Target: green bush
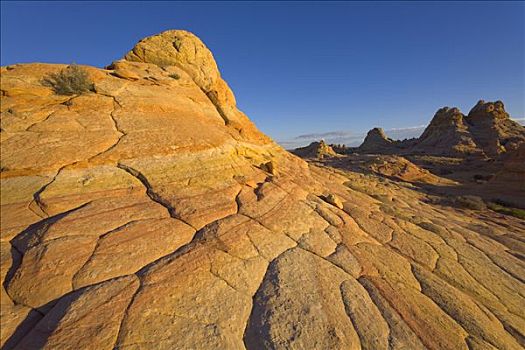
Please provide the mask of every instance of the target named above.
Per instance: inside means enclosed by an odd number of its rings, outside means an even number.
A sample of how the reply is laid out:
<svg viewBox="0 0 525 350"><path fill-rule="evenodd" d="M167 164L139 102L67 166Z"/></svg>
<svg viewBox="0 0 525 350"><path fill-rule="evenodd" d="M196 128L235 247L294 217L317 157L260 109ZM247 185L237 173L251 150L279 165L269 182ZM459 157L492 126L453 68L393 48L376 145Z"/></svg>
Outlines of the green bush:
<svg viewBox="0 0 525 350"><path fill-rule="evenodd" d="M73 64L58 72L49 75L42 80L44 85L52 88L56 94L63 95L72 95L81 94L93 90L94 86L92 81L89 78L88 72L76 65Z"/></svg>
<svg viewBox="0 0 525 350"><path fill-rule="evenodd" d="M489 202L488 204L488 208L492 210L502 214L509 215L525 220L525 210L521 209L504 206L493 202Z"/></svg>
<svg viewBox="0 0 525 350"><path fill-rule="evenodd" d="M173 74L169 74L169 78L170 77L176 80L180 79L180 75L176 73L171 73Z"/></svg>

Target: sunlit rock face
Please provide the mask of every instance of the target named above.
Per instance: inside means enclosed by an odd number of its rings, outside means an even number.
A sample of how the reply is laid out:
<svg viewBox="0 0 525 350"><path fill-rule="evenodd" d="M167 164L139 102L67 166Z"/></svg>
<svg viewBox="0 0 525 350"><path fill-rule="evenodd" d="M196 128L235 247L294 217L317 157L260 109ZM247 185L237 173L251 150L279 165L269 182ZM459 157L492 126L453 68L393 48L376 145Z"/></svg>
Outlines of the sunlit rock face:
<svg viewBox="0 0 525 350"><path fill-rule="evenodd" d="M395 151L396 148L393 141L389 138L387 136L382 128L372 128L367 134L362 144L360 145L359 150L360 152L371 153L389 153Z"/></svg>
<svg viewBox="0 0 525 350"><path fill-rule="evenodd" d="M469 130L463 114L456 108L445 107L438 110L429 125L418 140L415 150L424 153L447 155L480 154L482 152L475 143Z"/></svg>
<svg viewBox="0 0 525 350"><path fill-rule="evenodd" d="M493 157L503 153L517 149L521 143L525 142L525 128L518 123L510 119L509 115L505 110L503 102L499 101L493 102L487 102L480 100L472 109L469 113L466 119L469 125L469 128L477 145L489 156Z"/></svg>
<svg viewBox="0 0 525 350"><path fill-rule="evenodd" d="M1 167L1 345L6 349L262 349L475 349L521 349L524 345L525 271L523 262L525 226L517 219L488 214L490 219L451 207L431 204L422 192L394 181L309 164L285 151L258 130L236 106L233 94L221 77L211 53L197 37L185 31L170 31L142 40L124 58L103 69L84 67L94 84L94 91L77 96L59 96L40 82L46 75L64 69L65 65L23 64L1 68Z"/></svg>
<svg viewBox="0 0 525 350"><path fill-rule="evenodd" d="M318 158L331 157L336 155L336 153L330 145L326 144L324 140L320 140L319 142L313 142L309 145L305 147L294 149L293 153L301 157L306 158Z"/></svg>
<svg viewBox="0 0 525 350"><path fill-rule="evenodd" d="M365 153L400 154L424 154L457 157L466 156L496 158L503 153L517 149L521 143L525 142L525 127L510 119L501 101L487 102L480 100L472 109L468 115L464 115L458 108L443 107L437 111L430 123L419 138L410 140L399 141L389 139L381 128L375 128L369 131L364 141L357 151Z"/></svg>

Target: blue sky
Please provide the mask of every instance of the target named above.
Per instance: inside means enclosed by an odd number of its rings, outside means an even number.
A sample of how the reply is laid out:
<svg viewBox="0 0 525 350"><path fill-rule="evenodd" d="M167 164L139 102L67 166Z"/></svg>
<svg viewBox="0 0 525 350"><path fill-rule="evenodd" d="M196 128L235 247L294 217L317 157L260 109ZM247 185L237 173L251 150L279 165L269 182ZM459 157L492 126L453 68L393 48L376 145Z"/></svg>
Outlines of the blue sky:
<svg viewBox="0 0 525 350"><path fill-rule="evenodd" d="M443 106L458 106L465 114L479 99L504 101L507 109L514 118L525 118L525 2L517 2L207 2L1 2L1 64L5 65L20 62L44 62L88 64L101 67L122 56L141 38L169 29L186 29L198 35L213 52L223 76L236 94L239 107L266 133L286 145L304 144L327 133L326 140L359 139L370 127L381 126L392 136L411 136L422 129L407 129L427 124L437 109Z"/></svg>

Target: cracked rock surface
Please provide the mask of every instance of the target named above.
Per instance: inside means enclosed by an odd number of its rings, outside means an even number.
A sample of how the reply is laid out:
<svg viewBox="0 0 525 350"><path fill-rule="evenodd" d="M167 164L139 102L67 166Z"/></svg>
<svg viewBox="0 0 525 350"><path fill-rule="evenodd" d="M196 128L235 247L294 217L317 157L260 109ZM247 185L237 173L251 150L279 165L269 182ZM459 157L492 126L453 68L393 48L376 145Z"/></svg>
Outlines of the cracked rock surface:
<svg viewBox="0 0 525 350"><path fill-rule="evenodd" d="M418 188L401 181L308 163L290 154L261 133L236 106L233 94L221 77L211 53L195 35L182 31L170 31L142 40L125 58L104 69L85 67L95 85L95 91L79 96L60 97L39 83L45 75L60 70L65 65L25 64L2 67L1 140L1 349L464 349L522 349L525 345L525 224L519 219L489 211L476 211L432 203Z"/></svg>

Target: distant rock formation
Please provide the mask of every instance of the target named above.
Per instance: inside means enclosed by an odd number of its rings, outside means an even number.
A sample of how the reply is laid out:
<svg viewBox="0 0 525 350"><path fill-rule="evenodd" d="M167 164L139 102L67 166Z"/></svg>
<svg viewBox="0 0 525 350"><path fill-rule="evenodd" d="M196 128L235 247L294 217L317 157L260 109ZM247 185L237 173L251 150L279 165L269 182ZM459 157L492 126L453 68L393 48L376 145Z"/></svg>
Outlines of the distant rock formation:
<svg viewBox="0 0 525 350"><path fill-rule="evenodd" d="M333 150L335 153L340 154L344 154L348 152L351 148L346 146L345 144L329 144L329 145Z"/></svg>
<svg viewBox="0 0 525 350"><path fill-rule="evenodd" d="M392 139L388 138L383 129L381 128L372 128L367 134L363 142L359 148L359 150L365 153L370 152L376 152L380 153L385 152L390 152L396 148L394 144Z"/></svg>
<svg viewBox="0 0 525 350"><path fill-rule="evenodd" d="M525 142L525 128L510 118L501 101L487 102L480 100L465 117L458 108L444 107L438 110L430 123L419 138L411 140L399 141L392 140L386 136L382 129L376 128L370 130L363 143L357 148L358 152L367 153L390 154L424 154L456 157L461 156L473 156L494 158L507 151L518 148L521 143Z"/></svg>
<svg viewBox="0 0 525 350"><path fill-rule="evenodd" d="M479 180L477 192L490 201L510 207L525 209L525 141L515 149L508 150L493 161L486 163L484 167L489 175L484 178L477 176Z"/></svg>
<svg viewBox="0 0 525 350"><path fill-rule="evenodd" d="M373 128L368 132L366 137L362 144L358 147L353 150L360 153L370 153L389 154L393 154L398 153L405 149L409 147L413 144L415 139L395 140L389 138L386 134L382 128Z"/></svg>
<svg viewBox="0 0 525 350"><path fill-rule="evenodd" d="M378 174L403 181L410 182L415 182L431 184L438 184L436 183L449 184L452 182L434 175L428 171L414 164L403 157L395 155L387 155L385 156L379 156L365 163L365 166L370 170Z"/></svg>
<svg viewBox="0 0 525 350"><path fill-rule="evenodd" d="M438 154L447 155L470 154L479 154L480 150L476 146L468 130L468 127L464 120L464 116L458 108L453 108L445 107L438 110L430 123L419 138L412 150L418 153Z"/></svg>
<svg viewBox="0 0 525 350"><path fill-rule="evenodd" d="M478 146L487 156L492 157L518 148L521 143L525 142L525 127L510 119L509 114L505 111L503 102L499 101L493 102L487 102L480 100L472 109L469 113L467 119L470 133L474 141Z"/></svg>
<svg viewBox="0 0 525 350"><path fill-rule="evenodd" d="M518 189L525 192L525 142L520 144L518 148L512 150L507 152L503 158L503 165L501 169L491 181L492 182L501 182L509 185L515 184Z"/></svg>
<svg viewBox="0 0 525 350"><path fill-rule="evenodd" d="M309 145L305 147L295 149L291 152L303 158L317 158L332 157L338 154L332 149L332 147L326 144L324 140L320 140L319 142L313 142Z"/></svg>

